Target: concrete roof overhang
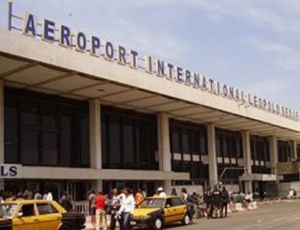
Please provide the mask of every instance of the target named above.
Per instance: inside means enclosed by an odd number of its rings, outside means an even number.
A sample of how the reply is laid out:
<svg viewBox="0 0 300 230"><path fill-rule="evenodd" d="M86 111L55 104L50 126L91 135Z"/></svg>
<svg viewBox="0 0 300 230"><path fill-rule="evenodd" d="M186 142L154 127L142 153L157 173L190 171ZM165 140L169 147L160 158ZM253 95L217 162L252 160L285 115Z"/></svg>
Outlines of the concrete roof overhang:
<svg viewBox="0 0 300 230"><path fill-rule="evenodd" d="M291 140L300 141L300 123L256 108L247 106L212 94L154 76L147 73L101 59L84 54L33 38L11 32L0 31L0 79L3 79L5 86L9 86L24 89L80 100L87 100L95 98L99 98L102 104L114 106L146 113L168 113L172 118L189 121L196 123L214 123L218 127L233 130L248 130L252 134L264 136L275 136L283 140Z"/></svg>

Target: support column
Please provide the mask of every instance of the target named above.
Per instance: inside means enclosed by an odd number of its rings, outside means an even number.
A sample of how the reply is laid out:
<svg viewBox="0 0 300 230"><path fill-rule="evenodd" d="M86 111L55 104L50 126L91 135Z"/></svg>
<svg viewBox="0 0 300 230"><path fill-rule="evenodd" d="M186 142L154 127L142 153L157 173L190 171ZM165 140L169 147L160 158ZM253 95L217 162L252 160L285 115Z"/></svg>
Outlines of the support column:
<svg viewBox="0 0 300 230"><path fill-rule="evenodd" d="M94 99L89 101L89 121L90 143L90 167L97 170L102 169L102 159L101 138L101 107L100 100L98 99ZM95 182L94 180L92 186L95 191L101 191L102 189L102 180L96 180Z"/></svg>
<svg viewBox="0 0 300 230"><path fill-rule="evenodd" d="M250 175L252 172L251 157L251 153L250 136L250 132L248 131L243 131L242 135L243 151L243 156L245 171L244 173L247 175ZM245 181L245 190L248 191L253 192L252 183L252 181Z"/></svg>
<svg viewBox="0 0 300 230"><path fill-rule="evenodd" d="M5 163L4 160L4 91L3 80L0 80L0 165L4 163ZM0 190L3 190L4 188L4 179L2 178L0 178Z"/></svg>
<svg viewBox="0 0 300 230"><path fill-rule="evenodd" d="M162 171L167 172L171 172L171 156L170 143L169 122L169 116L165 113L160 113L162 114L158 114L157 121L158 119L158 150L159 170ZM171 180L167 180L163 182L164 190L168 193L172 192L171 191Z"/></svg>
<svg viewBox="0 0 300 230"><path fill-rule="evenodd" d="M291 141L291 159L292 161L297 159L297 142L295 141Z"/></svg>
<svg viewBox="0 0 300 230"><path fill-rule="evenodd" d="M277 176L277 171L278 155L278 147L277 138L275 136L271 136L270 138L269 136L269 146L270 156L271 172L272 174L276 174Z"/></svg>
<svg viewBox="0 0 300 230"><path fill-rule="evenodd" d="M216 143L215 126L212 124L208 124L207 127L207 131L208 149L209 169L209 182L212 187L218 183L218 173L217 164L216 147Z"/></svg>

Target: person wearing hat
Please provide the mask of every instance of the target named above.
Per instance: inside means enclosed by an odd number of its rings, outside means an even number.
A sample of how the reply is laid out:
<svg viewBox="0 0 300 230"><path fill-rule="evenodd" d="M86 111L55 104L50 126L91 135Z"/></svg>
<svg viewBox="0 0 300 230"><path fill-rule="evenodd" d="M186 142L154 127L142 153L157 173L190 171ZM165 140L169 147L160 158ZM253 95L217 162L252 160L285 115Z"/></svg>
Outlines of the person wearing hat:
<svg viewBox="0 0 300 230"><path fill-rule="evenodd" d="M162 187L159 187L157 190L158 197L162 198L168 195L164 192L164 191Z"/></svg>

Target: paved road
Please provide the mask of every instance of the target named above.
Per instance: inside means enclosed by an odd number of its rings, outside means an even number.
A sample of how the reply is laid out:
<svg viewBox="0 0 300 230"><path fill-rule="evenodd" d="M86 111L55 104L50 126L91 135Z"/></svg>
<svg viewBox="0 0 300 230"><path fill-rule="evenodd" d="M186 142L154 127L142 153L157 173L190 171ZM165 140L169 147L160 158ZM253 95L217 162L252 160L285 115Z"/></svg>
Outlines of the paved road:
<svg viewBox="0 0 300 230"><path fill-rule="evenodd" d="M173 229L188 230L300 230L300 203L298 200L297 202L287 203L282 203L263 205L257 210L230 214L226 219L204 219L194 220L195 223L189 226L181 226L177 225L169 226L165 229L169 230Z"/></svg>

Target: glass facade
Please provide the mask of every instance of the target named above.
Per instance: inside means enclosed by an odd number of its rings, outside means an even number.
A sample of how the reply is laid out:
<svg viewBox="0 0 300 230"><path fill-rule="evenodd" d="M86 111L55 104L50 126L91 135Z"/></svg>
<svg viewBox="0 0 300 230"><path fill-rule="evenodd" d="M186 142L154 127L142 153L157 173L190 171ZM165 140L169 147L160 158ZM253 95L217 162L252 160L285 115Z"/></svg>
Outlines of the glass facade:
<svg viewBox="0 0 300 230"><path fill-rule="evenodd" d="M203 184L208 182L208 166L207 157L208 153L207 148L207 135L206 126L192 123L179 121L171 119L170 122L170 131L171 153L171 159L172 171L179 172L189 172L191 180L183 182L181 181L175 181L174 184Z"/></svg>
<svg viewBox="0 0 300 230"><path fill-rule="evenodd" d="M264 137L257 136L251 135L250 138L251 159L253 161L252 168L252 172L255 173L271 173L271 169L269 165L270 161L269 143L268 138Z"/></svg>
<svg viewBox="0 0 300 230"><path fill-rule="evenodd" d="M4 117L5 122L4 126L5 156L5 163L16 163L31 166L50 166L73 167L89 167L90 160L89 151L89 135L88 112L88 103L71 100L17 89L5 88Z"/></svg>
<svg viewBox="0 0 300 230"><path fill-rule="evenodd" d="M142 114L126 110L123 110L111 107L102 106L101 110L101 114L102 160L103 168L110 169L128 169L151 170L158 170L158 162L156 158L156 154L158 150L157 139L157 119L155 115Z"/></svg>
<svg viewBox="0 0 300 230"><path fill-rule="evenodd" d="M291 143L287 141L278 141L278 162L290 162L291 160Z"/></svg>
<svg viewBox="0 0 300 230"><path fill-rule="evenodd" d="M217 128L216 131L216 150L218 166L218 177L220 178L222 174L221 180L227 183L231 183L231 182L235 183L238 179L239 175L240 177L244 171L243 167L239 166L239 159L243 159L243 154L242 137L240 132L236 132L228 130Z"/></svg>

